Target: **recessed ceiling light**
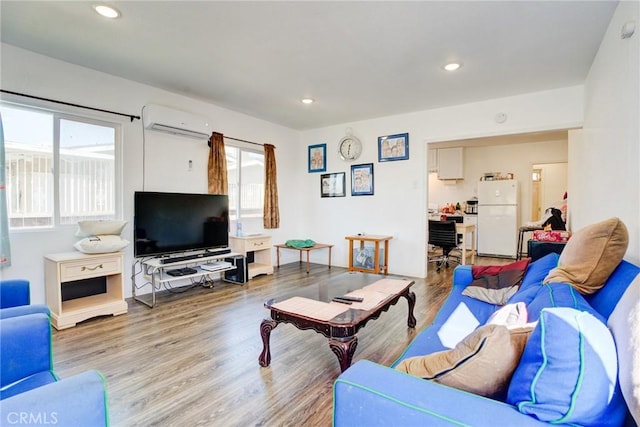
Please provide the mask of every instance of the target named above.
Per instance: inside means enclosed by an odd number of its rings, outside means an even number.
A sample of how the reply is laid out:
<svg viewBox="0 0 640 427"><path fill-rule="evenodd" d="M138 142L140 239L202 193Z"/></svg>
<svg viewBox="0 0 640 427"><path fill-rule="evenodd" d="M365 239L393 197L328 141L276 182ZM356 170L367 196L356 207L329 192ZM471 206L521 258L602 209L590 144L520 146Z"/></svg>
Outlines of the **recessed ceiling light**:
<svg viewBox="0 0 640 427"><path fill-rule="evenodd" d="M303 98L301 101L302 103L307 104L312 104L314 101L314 99L310 98Z"/></svg>
<svg viewBox="0 0 640 427"><path fill-rule="evenodd" d="M105 5L93 5L94 10L99 14L104 17L114 19L112 18L116 18L120 16L120 12L115 9L115 8Z"/></svg>
<svg viewBox="0 0 640 427"><path fill-rule="evenodd" d="M454 71L459 69L462 65L461 63L452 62L445 65L442 67L447 71Z"/></svg>

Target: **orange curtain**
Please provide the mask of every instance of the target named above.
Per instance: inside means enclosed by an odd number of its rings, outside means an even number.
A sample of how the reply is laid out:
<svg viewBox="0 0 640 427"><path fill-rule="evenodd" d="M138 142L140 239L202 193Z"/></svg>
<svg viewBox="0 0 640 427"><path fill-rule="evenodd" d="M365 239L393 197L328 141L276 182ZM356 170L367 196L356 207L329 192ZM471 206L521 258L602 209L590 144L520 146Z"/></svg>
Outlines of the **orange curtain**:
<svg viewBox="0 0 640 427"><path fill-rule="evenodd" d="M208 162L208 192L211 194L219 194L224 195L228 194L228 185L227 168L225 150L223 138L223 134L213 132L210 138L209 143L210 148Z"/></svg>
<svg viewBox="0 0 640 427"><path fill-rule="evenodd" d="M279 228L279 211L278 202L277 179L277 175L275 153L275 147L270 144L264 144L265 164L265 185L264 202L263 225L265 229L272 229Z"/></svg>

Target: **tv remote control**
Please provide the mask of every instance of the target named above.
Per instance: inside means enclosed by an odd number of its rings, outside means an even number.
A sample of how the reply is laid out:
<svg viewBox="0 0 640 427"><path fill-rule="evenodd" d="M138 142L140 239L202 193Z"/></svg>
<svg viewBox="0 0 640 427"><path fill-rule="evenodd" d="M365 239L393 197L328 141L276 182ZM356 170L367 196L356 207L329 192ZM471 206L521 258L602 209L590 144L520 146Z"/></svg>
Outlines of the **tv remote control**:
<svg viewBox="0 0 640 427"><path fill-rule="evenodd" d="M353 303L350 301L348 301L340 299L336 297L335 299L334 297L332 301L344 304L350 305Z"/></svg>
<svg viewBox="0 0 640 427"><path fill-rule="evenodd" d="M363 298L362 297L344 296L339 296L341 297L336 297L336 299L340 299L345 301L358 302L362 302L363 300Z"/></svg>

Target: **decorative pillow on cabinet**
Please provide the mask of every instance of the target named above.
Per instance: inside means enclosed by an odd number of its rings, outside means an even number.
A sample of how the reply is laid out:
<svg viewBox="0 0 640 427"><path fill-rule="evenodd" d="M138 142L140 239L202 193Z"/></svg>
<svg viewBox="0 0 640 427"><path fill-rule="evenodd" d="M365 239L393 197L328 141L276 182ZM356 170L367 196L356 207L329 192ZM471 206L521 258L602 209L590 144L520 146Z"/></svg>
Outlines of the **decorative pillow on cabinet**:
<svg viewBox="0 0 640 427"><path fill-rule="evenodd" d="M116 252L125 248L130 242L115 235L107 235L105 236L93 236L82 239L76 242L74 246L78 251L89 254L95 254Z"/></svg>

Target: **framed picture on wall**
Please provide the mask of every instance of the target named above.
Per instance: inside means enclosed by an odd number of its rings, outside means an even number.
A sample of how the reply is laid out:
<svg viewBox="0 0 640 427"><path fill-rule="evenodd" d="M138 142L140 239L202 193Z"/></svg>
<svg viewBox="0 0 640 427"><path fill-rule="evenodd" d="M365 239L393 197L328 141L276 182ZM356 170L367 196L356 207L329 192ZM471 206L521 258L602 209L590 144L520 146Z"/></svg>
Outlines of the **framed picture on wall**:
<svg viewBox="0 0 640 427"><path fill-rule="evenodd" d="M345 188L345 172L339 173L321 174L321 197L345 197L346 193Z"/></svg>
<svg viewBox="0 0 640 427"><path fill-rule="evenodd" d="M409 136L407 132L402 134L398 134L378 137L378 154L379 152L378 160L379 162L400 160L405 160L409 159Z"/></svg>
<svg viewBox="0 0 640 427"><path fill-rule="evenodd" d="M326 171L326 144L318 144L316 145L312 145L308 147L308 172L311 173L318 172L322 172Z"/></svg>
<svg viewBox="0 0 640 427"><path fill-rule="evenodd" d="M354 165L351 166L351 196L370 195L374 195L374 186L373 163L368 164Z"/></svg>

